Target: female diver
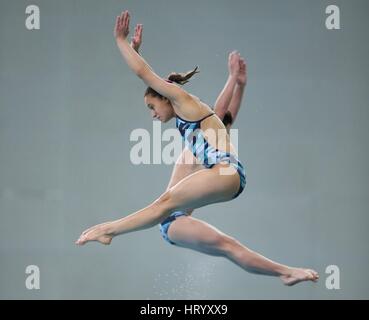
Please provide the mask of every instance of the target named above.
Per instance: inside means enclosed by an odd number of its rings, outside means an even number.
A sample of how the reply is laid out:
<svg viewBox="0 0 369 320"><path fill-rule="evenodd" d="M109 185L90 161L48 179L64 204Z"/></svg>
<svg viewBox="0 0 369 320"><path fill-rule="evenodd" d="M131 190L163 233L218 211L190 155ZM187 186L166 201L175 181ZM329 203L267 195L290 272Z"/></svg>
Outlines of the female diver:
<svg viewBox="0 0 369 320"><path fill-rule="evenodd" d="M164 237L173 244L215 256L225 257L249 272L279 277L284 284L290 286L302 281L317 281L319 277L318 273L311 269L291 267L277 263L249 249L236 240L203 221L185 214L189 211L214 203L229 201L237 197L244 189L246 182L245 170L236 156L236 152L229 138L229 134L224 134L225 126L213 110L194 95L190 94L174 83L183 84L196 73L197 69L184 75L180 74L171 74L167 80L158 76L128 42L130 15L125 10L116 20L114 33L119 50L130 68L148 86L144 99L154 118L166 122L175 117L177 127L185 142L186 146L180 157L186 160L177 162L168 188L160 197L144 208L123 218L94 226L84 231L76 242L79 246L91 241L97 241L103 244L111 244L112 238L125 233L146 229L160 224ZM189 168L176 170L178 163L190 164ZM187 157L192 157L193 163Z"/></svg>

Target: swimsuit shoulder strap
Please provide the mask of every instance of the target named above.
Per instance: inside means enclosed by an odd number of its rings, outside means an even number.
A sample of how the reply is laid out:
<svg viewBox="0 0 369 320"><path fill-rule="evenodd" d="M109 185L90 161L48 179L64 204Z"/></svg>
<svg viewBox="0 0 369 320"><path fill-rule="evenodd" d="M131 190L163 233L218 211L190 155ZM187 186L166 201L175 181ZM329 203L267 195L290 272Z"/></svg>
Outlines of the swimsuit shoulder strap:
<svg viewBox="0 0 369 320"><path fill-rule="evenodd" d="M207 118L215 114L215 112L213 112L209 114L197 121L200 122L201 122Z"/></svg>
<svg viewBox="0 0 369 320"><path fill-rule="evenodd" d="M199 120L194 121L188 120L186 120L182 118L178 115L176 115L177 121L178 119L182 121L182 122L191 123L200 123L207 118L215 114L215 112L213 112L209 114Z"/></svg>

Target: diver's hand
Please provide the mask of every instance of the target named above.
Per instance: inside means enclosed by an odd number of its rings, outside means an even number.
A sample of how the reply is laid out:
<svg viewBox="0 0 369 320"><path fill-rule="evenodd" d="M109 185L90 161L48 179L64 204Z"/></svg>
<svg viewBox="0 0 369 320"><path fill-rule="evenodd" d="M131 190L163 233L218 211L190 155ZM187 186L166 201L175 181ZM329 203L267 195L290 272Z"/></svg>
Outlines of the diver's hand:
<svg viewBox="0 0 369 320"><path fill-rule="evenodd" d="M228 59L228 64L229 76L233 77L237 77L238 73L239 73L240 65L239 63L240 55L237 51L234 51L230 53Z"/></svg>
<svg viewBox="0 0 369 320"><path fill-rule="evenodd" d="M245 60L241 57L240 56L239 63L239 71L237 77L237 84L241 86L246 86L247 82L247 66Z"/></svg>
<svg viewBox="0 0 369 320"><path fill-rule="evenodd" d="M139 49L142 43L142 37L143 25L141 24L137 24L135 28L135 31L134 36L131 37L131 45L134 50L138 53L139 51Z"/></svg>
<svg viewBox="0 0 369 320"><path fill-rule="evenodd" d="M128 36L129 32L130 15L128 11L123 11L120 16L117 16L115 24L114 33L114 35L116 39L116 41L122 40L126 40Z"/></svg>

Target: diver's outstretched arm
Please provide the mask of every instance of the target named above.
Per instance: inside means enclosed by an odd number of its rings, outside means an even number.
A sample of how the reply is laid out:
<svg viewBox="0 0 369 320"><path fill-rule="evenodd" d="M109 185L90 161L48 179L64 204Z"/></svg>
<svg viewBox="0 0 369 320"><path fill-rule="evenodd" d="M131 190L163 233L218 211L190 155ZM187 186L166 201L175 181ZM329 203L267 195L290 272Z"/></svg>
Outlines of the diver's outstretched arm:
<svg viewBox="0 0 369 320"><path fill-rule="evenodd" d="M240 56L237 51L234 51L229 54L228 62L228 66L229 74L227 81L217 99L214 106L214 111L222 121L228 109L233 95L233 93L236 85L239 68L239 62Z"/></svg>
<svg viewBox="0 0 369 320"><path fill-rule="evenodd" d="M244 92L247 82L247 66L245 60L241 57L240 56L239 65L239 71L237 76L236 85L228 110L231 113L233 121L234 122L236 118L241 105L242 100Z"/></svg>
<svg viewBox="0 0 369 320"><path fill-rule="evenodd" d="M168 99L176 105L181 105L191 96L185 91L174 84L167 82L156 74L149 65L135 50L128 42L127 39L129 32L129 26L130 16L128 11L124 11L121 15L116 18L114 33L117 45L123 57L133 72L144 81L146 85L152 88L157 92Z"/></svg>

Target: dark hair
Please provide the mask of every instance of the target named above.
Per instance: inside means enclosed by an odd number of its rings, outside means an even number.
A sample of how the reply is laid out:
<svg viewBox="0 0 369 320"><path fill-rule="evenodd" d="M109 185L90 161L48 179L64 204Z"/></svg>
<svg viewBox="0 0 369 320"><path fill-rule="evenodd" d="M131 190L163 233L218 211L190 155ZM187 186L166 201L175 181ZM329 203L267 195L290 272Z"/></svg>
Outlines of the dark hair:
<svg viewBox="0 0 369 320"><path fill-rule="evenodd" d="M225 126L229 125L228 124L232 125L233 121L233 117L230 111L227 111L224 116L223 120L222 121Z"/></svg>
<svg viewBox="0 0 369 320"><path fill-rule="evenodd" d="M169 74L166 80L166 81L170 82L174 82L178 84L183 85L188 82L189 82L189 80L194 74L199 73L198 68L196 65L195 69L186 73L177 73L173 72ZM145 92L144 96L151 95L154 97L159 97L157 98L163 99L164 97L159 93L150 87L148 87Z"/></svg>

